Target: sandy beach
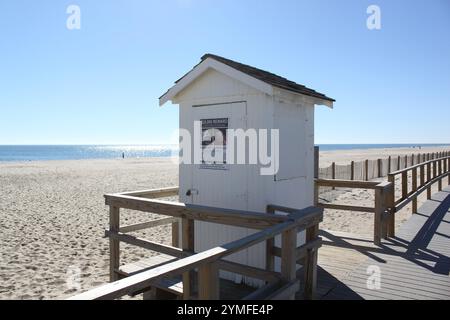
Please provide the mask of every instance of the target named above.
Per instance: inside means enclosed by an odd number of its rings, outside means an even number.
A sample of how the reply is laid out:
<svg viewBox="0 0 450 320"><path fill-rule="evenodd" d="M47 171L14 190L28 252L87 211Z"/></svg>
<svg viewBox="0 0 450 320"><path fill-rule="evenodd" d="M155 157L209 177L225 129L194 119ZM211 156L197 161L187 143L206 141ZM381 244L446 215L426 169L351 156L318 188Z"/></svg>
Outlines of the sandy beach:
<svg viewBox="0 0 450 320"><path fill-rule="evenodd" d="M108 241L102 236L108 223L108 213L102 194L108 193L173 186L178 184L178 167L167 158L144 158L140 159L94 160L0 163L0 299L60 299L73 295L76 290L68 287L67 280L73 270L81 270L81 290L86 290L108 281ZM396 149L347 150L321 152L320 165L327 166L333 161L344 164L354 160L374 159L406 154L442 151L446 148L404 148ZM363 234L372 234L373 214L327 210L321 228ZM321 195L322 199L341 203L373 206L373 192L364 190L343 190ZM171 237L169 226L138 233L139 235L168 245ZM131 247L124 246L123 262L138 260L150 252ZM123 211L122 218L128 223L142 222L137 213ZM409 217L411 211L409 206L396 216L398 225ZM424 195L419 198L419 203L424 200Z"/></svg>

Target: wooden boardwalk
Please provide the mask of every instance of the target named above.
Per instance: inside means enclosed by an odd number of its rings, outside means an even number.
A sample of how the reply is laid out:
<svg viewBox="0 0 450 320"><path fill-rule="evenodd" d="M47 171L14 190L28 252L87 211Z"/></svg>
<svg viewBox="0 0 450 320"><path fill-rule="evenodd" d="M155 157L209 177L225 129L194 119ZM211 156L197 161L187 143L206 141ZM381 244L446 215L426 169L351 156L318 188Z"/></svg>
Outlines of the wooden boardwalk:
<svg viewBox="0 0 450 320"><path fill-rule="evenodd" d="M450 299L450 186L432 196L432 199L423 204L415 214L399 228L395 237L383 241L380 246L374 246L371 239L344 233L321 231L325 244L319 251L318 288L318 298L325 299L418 299L422 300L431 299ZM367 283L370 268L380 271L380 288L369 289Z"/></svg>

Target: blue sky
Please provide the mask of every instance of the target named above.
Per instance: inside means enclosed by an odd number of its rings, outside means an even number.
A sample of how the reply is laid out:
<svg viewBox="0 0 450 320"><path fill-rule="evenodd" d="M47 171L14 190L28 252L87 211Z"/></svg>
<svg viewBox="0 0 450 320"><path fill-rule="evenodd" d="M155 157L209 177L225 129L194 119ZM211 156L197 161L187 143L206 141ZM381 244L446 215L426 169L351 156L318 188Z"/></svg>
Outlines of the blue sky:
<svg viewBox="0 0 450 320"><path fill-rule="evenodd" d="M197 62L204 53L214 53L268 70L308 86L337 99L334 111L322 106L316 109L316 143L450 143L450 0L414 1L348 0L344 1L226 0L126 0L105 1L98 0L46 1L5 0L0 3L0 144L147 144L168 142L178 125L178 111L176 106L158 107L158 97ZM71 3L81 7L81 30L66 29L66 9ZM366 29L367 8L372 3L381 8L382 30Z"/></svg>

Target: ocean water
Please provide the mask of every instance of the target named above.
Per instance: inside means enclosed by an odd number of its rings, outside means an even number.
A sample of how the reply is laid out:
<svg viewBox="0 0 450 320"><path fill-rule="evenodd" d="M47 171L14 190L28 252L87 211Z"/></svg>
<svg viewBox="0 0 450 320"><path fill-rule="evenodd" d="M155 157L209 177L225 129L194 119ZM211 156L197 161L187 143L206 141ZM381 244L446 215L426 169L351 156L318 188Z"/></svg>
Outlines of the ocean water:
<svg viewBox="0 0 450 320"><path fill-rule="evenodd" d="M0 146L0 161L33 161L56 160L70 160L93 159L110 159L121 158L123 154L127 158L162 157L169 157L176 152L178 146L172 145L35 145L31 146L23 145L9 145L7 146ZM424 147L439 146L446 146L450 147L450 144L321 144L319 146L321 151L344 150L382 148L396 148L405 147L412 148L420 146Z"/></svg>

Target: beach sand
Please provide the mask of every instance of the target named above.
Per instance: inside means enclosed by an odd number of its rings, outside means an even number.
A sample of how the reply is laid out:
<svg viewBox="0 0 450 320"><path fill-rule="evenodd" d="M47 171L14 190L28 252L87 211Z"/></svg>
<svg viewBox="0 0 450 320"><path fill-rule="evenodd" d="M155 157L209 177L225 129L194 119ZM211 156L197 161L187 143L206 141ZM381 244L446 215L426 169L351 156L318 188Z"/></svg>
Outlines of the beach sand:
<svg viewBox="0 0 450 320"><path fill-rule="evenodd" d="M178 184L178 170L176 165L166 158L146 158L148 159L57 161L8 163L0 163L0 299L57 299L69 297L79 289L84 291L107 282L109 278L109 248L107 239L103 238L104 230L108 224L108 210L104 203L103 194L109 193L174 186ZM373 233L373 214L330 210L326 210L322 228L368 235ZM327 166L334 161L345 164L354 161L406 154L443 151L443 148L427 148L417 149L395 149L328 151L321 153L321 166ZM373 191L357 190L343 190L321 195L322 199L335 202L368 206L373 206ZM137 235L170 245L171 234L169 225L140 232ZM156 219L156 215L122 210L120 221L129 224ZM129 262L138 260L151 252L131 246L122 245L122 261ZM398 214L397 224L407 219L411 211L409 206ZM80 271L80 288L73 278Z"/></svg>

